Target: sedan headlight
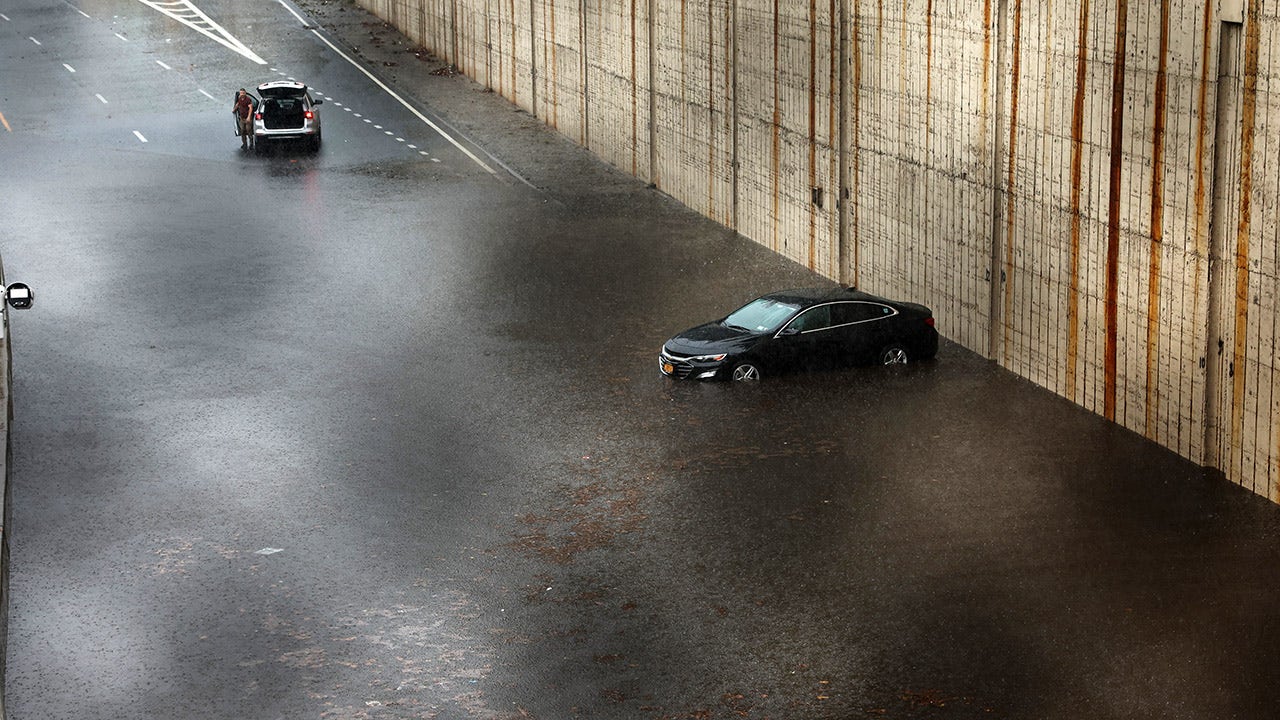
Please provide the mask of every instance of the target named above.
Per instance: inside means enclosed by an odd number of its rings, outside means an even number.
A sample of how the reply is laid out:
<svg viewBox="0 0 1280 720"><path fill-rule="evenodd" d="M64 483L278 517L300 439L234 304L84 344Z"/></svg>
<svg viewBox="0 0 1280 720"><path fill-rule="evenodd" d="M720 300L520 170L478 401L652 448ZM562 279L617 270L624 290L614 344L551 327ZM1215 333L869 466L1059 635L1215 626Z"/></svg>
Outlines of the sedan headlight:
<svg viewBox="0 0 1280 720"><path fill-rule="evenodd" d="M689 358L689 360L696 362L718 362L723 360L727 357L727 353L722 353L722 354L698 356Z"/></svg>

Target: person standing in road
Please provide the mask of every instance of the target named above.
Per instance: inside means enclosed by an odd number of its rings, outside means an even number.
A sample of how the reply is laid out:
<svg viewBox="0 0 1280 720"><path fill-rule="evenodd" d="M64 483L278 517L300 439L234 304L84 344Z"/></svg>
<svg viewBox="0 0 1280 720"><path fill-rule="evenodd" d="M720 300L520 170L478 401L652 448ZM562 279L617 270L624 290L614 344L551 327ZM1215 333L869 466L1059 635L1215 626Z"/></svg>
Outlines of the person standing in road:
<svg viewBox="0 0 1280 720"><path fill-rule="evenodd" d="M245 89L241 88L237 94L233 110L237 118L238 133L242 141L242 150L247 148L253 143L253 128L252 124L253 110L253 102Z"/></svg>

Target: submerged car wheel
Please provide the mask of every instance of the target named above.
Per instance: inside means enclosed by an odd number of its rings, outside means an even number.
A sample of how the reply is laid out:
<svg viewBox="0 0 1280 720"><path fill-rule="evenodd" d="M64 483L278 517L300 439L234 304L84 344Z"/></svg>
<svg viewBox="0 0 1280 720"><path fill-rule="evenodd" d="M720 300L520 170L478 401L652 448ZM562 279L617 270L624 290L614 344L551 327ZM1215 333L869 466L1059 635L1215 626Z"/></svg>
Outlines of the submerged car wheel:
<svg viewBox="0 0 1280 720"><path fill-rule="evenodd" d="M758 366L752 363L741 363L734 367L732 374L732 380L736 382L747 382L760 381L762 374Z"/></svg>
<svg viewBox="0 0 1280 720"><path fill-rule="evenodd" d="M895 344L887 347L880 352L880 364L887 365L908 364L909 360L907 350L900 345Z"/></svg>

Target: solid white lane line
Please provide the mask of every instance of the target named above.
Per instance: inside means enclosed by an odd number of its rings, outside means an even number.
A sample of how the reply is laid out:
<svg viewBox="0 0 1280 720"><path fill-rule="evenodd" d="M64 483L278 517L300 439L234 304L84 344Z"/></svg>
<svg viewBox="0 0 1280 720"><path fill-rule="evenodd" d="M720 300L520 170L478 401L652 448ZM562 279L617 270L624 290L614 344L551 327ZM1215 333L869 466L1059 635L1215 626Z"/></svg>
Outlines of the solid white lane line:
<svg viewBox="0 0 1280 720"><path fill-rule="evenodd" d="M76 71L73 67L69 65L64 63L63 66L65 68L71 73L75 73Z"/></svg>
<svg viewBox="0 0 1280 720"><path fill-rule="evenodd" d="M108 101L100 94L95 94L95 97L100 100L103 104L108 104Z"/></svg>
<svg viewBox="0 0 1280 720"><path fill-rule="evenodd" d="M198 89L200 93L212 100L217 101L217 98L216 98L212 95L203 89Z"/></svg>
<svg viewBox="0 0 1280 720"><path fill-rule="evenodd" d="M148 141L140 132L135 130L133 133L142 143L147 143Z"/></svg>
<svg viewBox="0 0 1280 720"><path fill-rule="evenodd" d="M166 70L172 70L172 67L168 65L162 61L156 59L156 63Z"/></svg>
<svg viewBox="0 0 1280 720"><path fill-rule="evenodd" d="M496 176L497 172L435 123L420 112L366 69L332 43L317 30L310 26L282 0L278 1L318 38L328 46L337 54L366 76L386 93L459 150L488 173Z"/></svg>

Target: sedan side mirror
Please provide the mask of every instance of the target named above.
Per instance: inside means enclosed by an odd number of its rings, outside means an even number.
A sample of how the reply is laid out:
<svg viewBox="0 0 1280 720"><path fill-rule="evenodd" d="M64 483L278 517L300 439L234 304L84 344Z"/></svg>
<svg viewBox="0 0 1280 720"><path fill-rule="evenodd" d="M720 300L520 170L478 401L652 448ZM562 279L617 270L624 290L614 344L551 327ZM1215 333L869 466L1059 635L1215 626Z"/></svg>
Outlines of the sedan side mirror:
<svg viewBox="0 0 1280 720"><path fill-rule="evenodd" d="M312 105L314 106L319 105L324 103L323 99L318 99L318 98L312 100Z"/></svg>
<svg viewBox="0 0 1280 720"><path fill-rule="evenodd" d="M13 308L18 310L29 309L34 304L34 292L25 284L15 282L4 288L5 301Z"/></svg>
<svg viewBox="0 0 1280 720"><path fill-rule="evenodd" d="M777 335L779 337L785 337L797 335L801 333L800 329L795 327L789 326L779 331Z"/></svg>

